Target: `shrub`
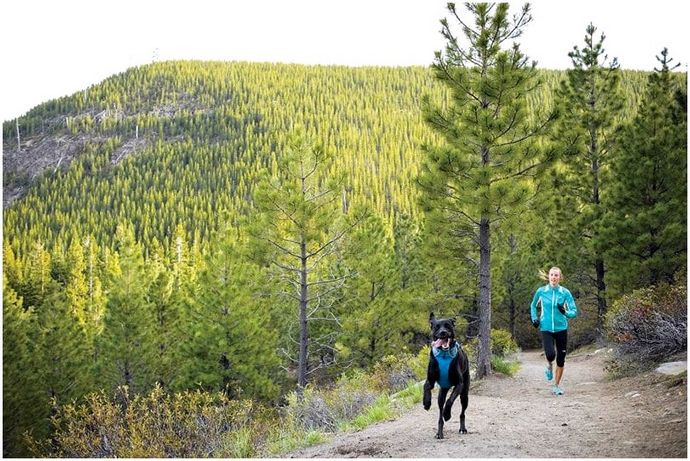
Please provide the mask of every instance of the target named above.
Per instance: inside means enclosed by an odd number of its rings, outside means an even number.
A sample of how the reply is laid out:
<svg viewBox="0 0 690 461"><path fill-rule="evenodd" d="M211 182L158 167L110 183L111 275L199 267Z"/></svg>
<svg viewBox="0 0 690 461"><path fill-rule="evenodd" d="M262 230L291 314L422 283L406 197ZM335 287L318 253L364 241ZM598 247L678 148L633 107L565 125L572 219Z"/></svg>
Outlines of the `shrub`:
<svg viewBox="0 0 690 461"><path fill-rule="evenodd" d="M297 394L293 392L288 398L288 416L297 425L307 431L334 431L336 427L336 415L334 409L328 405L325 396L325 392L318 391L309 386L303 391L303 397L300 402L297 398Z"/></svg>
<svg viewBox="0 0 690 461"><path fill-rule="evenodd" d="M57 408L52 420L54 431L50 441L32 441L31 446L35 456L52 456L76 458L115 457L159 457L205 457L226 455L232 444L241 444L241 437L234 437L234 433L241 430L251 420L252 404L248 401L230 401L222 393L186 392L168 395L158 385L147 395L130 396L127 387L119 387L114 398L110 398L103 392L88 395L82 404L70 404ZM250 455L246 442L240 454Z"/></svg>
<svg viewBox="0 0 690 461"><path fill-rule="evenodd" d="M505 357L508 353L517 352L518 346L508 331L501 329L491 329L491 354L500 357Z"/></svg>
<svg viewBox="0 0 690 461"><path fill-rule="evenodd" d="M361 370L355 370L341 377L332 388L324 389L318 389L308 386L304 393L302 400L298 402L295 392L288 399L287 415L293 423L308 431L317 431L334 432L340 424L360 418L362 422L368 419L361 416L369 411L382 394L387 395L407 388L410 382L416 379L414 368L418 366L418 360L415 356L408 354L385 356L368 374Z"/></svg>
<svg viewBox="0 0 690 461"><path fill-rule="evenodd" d="M427 370L429 358L430 350L430 346L425 344L420 350L418 354L414 358L411 363L411 366L417 380L422 380L426 379Z"/></svg>
<svg viewBox="0 0 690 461"><path fill-rule="evenodd" d="M518 345L512 338L508 331L501 329L491 329L491 352L492 356L504 357L505 355L518 350ZM469 363L476 363L478 352L478 337L475 337L462 346L468 357Z"/></svg>
<svg viewBox="0 0 690 461"><path fill-rule="evenodd" d="M306 387L302 400L298 401L295 392L288 397L288 415L295 424L308 431L319 431L334 432L339 422L351 420L356 417L366 408L375 402L379 393L377 382L373 377L360 370L355 371L340 378L332 388L317 389L311 386Z"/></svg>
<svg viewBox="0 0 690 461"><path fill-rule="evenodd" d="M333 409L337 420L342 421L350 420L358 415L375 401L379 393L379 389L376 382L371 375L365 373L361 370L357 370L348 375L345 375L338 380L334 389L330 391L328 400L330 405Z"/></svg>
<svg viewBox="0 0 690 461"><path fill-rule="evenodd" d="M363 412L346 425L354 428L357 430L363 429L370 425L375 423L392 419L397 415L390 403L390 399L386 394L378 397L376 401Z"/></svg>
<svg viewBox="0 0 690 461"><path fill-rule="evenodd" d="M583 299L577 300L578 314L577 318L569 321L568 332L568 351L573 351L586 345L595 343L598 339L600 330L598 326L598 308L595 301L587 300Z"/></svg>
<svg viewBox="0 0 690 461"><path fill-rule="evenodd" d="M388 393L396 392L406 388L410 381L415 380L416 375L412 365L416 357L409 354L399 354L397 355L390 355L385 357L373 367L372 376L377 390Z"/></svg>
<svg viewBox="0 0 690 461"><path fill-rule="evenodd" d="M519 369L521 365L517 362L509 362L504 360L504 358L496 355L491 357L491 364L493 371L509 376L513 376Z"/></svg>
<svg viewBox="0 0 690 461"><path fill-rule="evenodd" d="M620 353L634 355L643 360L656 360L686 350L687 342L687 290L685 284L670 285L665 283L657 286L637 290L618 299L606 315L605 324L608 338L617 344Z"/></svg>

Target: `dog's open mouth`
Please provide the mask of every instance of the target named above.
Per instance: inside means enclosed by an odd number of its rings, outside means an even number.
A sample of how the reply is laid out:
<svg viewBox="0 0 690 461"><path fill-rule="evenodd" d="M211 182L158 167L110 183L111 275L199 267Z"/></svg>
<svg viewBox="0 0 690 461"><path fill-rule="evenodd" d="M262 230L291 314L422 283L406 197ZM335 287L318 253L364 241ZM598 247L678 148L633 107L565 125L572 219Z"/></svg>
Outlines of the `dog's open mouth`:
<svg viewBox="0 0 690 461"><path fill-rule="evenodd" d="M450 337L446 337L444 338L440 338L435 340L432 344L433 348L449 349L450 345Z"/></svg>

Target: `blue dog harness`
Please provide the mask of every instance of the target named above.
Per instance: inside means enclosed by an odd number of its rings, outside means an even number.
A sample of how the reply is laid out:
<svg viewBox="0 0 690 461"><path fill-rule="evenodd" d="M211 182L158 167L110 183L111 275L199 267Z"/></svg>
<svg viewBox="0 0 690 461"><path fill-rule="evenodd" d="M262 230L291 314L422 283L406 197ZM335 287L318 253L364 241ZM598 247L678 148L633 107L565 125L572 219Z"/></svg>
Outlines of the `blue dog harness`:
<svg viewBox="0 0 690 461"><path fill-rule="evenodd" d="M442 348L432 348L433 354L439 364L440 376L437 384L442 388L450 388L451 386L449 379L449 371L451 362L458 356L459 345L456 341L453 346L447 350L443 350Z"/></svg>

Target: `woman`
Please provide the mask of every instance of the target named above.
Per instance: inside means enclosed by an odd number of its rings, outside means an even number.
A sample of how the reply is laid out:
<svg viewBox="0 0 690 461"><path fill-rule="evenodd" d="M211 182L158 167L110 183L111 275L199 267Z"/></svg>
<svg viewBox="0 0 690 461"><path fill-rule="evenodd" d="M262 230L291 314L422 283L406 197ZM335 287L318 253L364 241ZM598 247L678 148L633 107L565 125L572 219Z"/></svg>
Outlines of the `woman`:
<svg viewBox="0 0 690 461"><path fill-rule="evenodd" d="M561 271L558 267L551 267L548 276L549 285L538 288L531 303L531 317L533 326L541 329L544 350L548 364L544 373L547 381L551 381L553 377L553 361L556 360L555 384L552 389L554 395L563 395L563 390L559 387L563 374L567 345L567 337L568 319L577 317L577 307L569 290L559 284L562 276ZM541 314L537 317L537 306L541 306Z"/></svg>

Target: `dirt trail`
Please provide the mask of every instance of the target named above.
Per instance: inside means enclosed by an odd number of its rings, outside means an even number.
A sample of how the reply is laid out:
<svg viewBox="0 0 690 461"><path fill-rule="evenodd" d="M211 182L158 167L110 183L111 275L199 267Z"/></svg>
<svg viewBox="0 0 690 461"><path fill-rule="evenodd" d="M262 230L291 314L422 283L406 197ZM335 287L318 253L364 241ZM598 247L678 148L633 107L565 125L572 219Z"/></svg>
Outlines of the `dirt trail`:
<svg viewBox="0 0 690 461"><path fill-rule="evenodd" d="M521 369L514 378L495 375L471 386L467 420L468 434L459 434L459 400L454 407L453 417L445 426L445 440L434 439L438 411L435 400L431 410L425 412L420 404L396 420L377 424L359 432L336 435L330 442L291 453L287 457L312 458L365 457L374 458L431 458L578 457L687 457L687 383L671 386L654 372L609 382L605 380L603 351L568 356L562 385L566 395L554 397L550 392L551 385L544 380L543 373L545 361L539 350L520 354Z"/></svg>

